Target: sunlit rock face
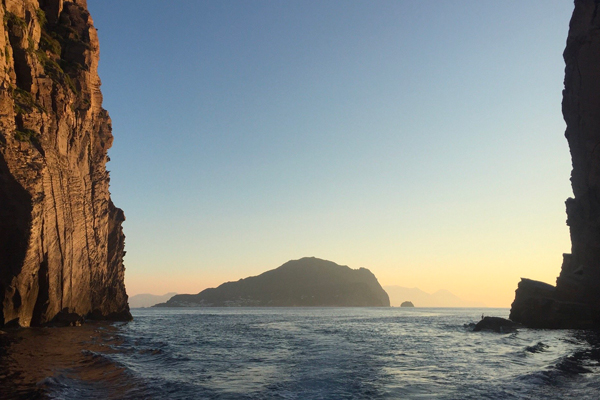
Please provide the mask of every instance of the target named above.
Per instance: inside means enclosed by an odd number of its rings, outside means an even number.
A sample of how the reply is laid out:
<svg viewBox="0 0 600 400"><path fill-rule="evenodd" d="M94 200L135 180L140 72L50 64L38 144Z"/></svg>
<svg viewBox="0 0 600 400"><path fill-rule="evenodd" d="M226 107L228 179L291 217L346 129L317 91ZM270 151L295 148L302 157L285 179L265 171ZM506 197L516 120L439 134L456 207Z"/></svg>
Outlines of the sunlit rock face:
<svg viewBox="0 0 600 400"><path fill-rule="evenodd" d="M110 118L103 108L97 69L99 54L97 34L84 0L3 0L0 7L0 116L0 324L39 325L49 322L59 314L73 313L91 318L130 319L124 282L124 237L121 227L125 214L111 202L109 191L109 176L105 166L112 139Z"/></svg>
<svg viewBox="0 0 600 400"><path fill-rule="evenodd" d="M561 272L555 288L524 279L519 285L509 318L530 326L556 328L585 328L600 324L600 17L598 0L576 0L564 56L566 64L562 108L567 127L565 135L569 144L573 166L571 180L574 197L565 201L572 245L572 254L565 254Z"/></svg>

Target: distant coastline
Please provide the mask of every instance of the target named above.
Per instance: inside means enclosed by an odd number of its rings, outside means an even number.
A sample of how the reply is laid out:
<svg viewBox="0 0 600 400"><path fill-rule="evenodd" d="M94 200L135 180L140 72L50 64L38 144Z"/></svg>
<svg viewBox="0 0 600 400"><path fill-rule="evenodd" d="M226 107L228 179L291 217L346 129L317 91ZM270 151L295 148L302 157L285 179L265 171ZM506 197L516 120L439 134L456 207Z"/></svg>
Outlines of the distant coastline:
<svg viewBox="0 0 600 400"><path fill-rule="evenodd" d="M148 293L140 294L129 297L129 308L146 308L151 307L159 303L165 302L177 294L176 292L172 292L162 295L146 294Z"/></svg>
<svg viewBox="0 0 600 400"><path fill-rule="evenodd" d="M404 301L411 301L415 306L420 308L424 307L426 308L430 307L437 308L441 307L456 308L474 308L487 307L484 303L479 302L467 301L460 298L447 290L439 290L430 294L418 288L411 288L399 286L384 286L383 288L389 295L391 307L400 307Z"/></svg>

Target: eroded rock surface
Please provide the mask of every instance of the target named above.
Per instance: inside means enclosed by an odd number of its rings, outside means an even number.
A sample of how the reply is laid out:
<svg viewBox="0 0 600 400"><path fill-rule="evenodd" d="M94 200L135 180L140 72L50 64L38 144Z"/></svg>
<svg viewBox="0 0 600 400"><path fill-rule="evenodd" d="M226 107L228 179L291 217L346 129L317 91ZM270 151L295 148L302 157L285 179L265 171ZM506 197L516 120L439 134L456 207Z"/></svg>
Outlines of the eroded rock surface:
<svg viewBox="0 0 600 400"><path fill-rule="evenodd" d="M567 218L572 244L571 254L565 254L561 272L555 287L524 279L519 284L509 318L532 327L549 328L587 328L600 325L600 17L598 0L576 0L569 31L564 57L566 65L563 98L563 114L567 127L565 135L568 141L573 165L571 179L574 196L566 201Z"/></svg>
<svg viewBox="0 0 600 400"><path fill-rule="evenodd" d="M125 214L111 202L109 191L109 176L106 168L107 152L113 141L110 118L103 108L97 69L99 54L97 34L84 0L2 0L0 7L0 110L0 324L39 325L50 322L58 315L76 315L97 318L130 319L124 282L124 237L121 227Z"/></svg>

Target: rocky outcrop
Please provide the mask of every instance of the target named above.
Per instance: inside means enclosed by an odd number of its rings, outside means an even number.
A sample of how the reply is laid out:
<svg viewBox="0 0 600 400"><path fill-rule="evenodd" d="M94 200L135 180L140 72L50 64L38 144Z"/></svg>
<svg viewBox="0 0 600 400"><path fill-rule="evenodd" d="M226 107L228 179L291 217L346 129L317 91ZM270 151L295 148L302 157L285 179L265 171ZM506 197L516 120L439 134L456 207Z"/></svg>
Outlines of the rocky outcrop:
<svg viewBox="0 0 600 400"><path fill-rule="evenodd" d="M105 166L108 160L107 152L113 141L110 118L103 108L97 69L99 56L98 39L85 0L2 0L0 4L0 115L0 325L12 323L24 326L46 324L56 317L80 315L93 318L130 319L124 282L124 237L121 227L125 214L111 202L109 191L109 176Z"/></svg>
<svg viewBox="0 0 600 400"><path fill-rule="evenodd" d="M413 308L415 307L413 303L410 301L405 301L401 303L400 307L404 307Z"/></svg>
<svg viewBox="0 0 600 400"><path fill-rule="evenodd" d="M498 333L508 333L513 332L522 325L513 321L498 317L484 317L476 324L473 330L474 332L485 331L492 331Z"/></svg>
<svg viewBox="0 0 600 400"><path fill-rule="evenodd" d="M389 297L369 270L364 268L354 269L328 261L312 257L290 261L275 269L256 276L225 283L216 288L207 289L195 295L176 295L165 303L159 304L154 307L180 307L184 306L225 307L257 306L292 307L296 306L309 307L314 306L327 307L331 306L338 307L390 307Z"/></svg>
<svg viewBox="0 0 600 400"><path fill-rule="evenodd" d="M576 0L569 31L564 57L566 65L563 98L563 115L567 126L565 135L568 141L572 159L571 181L574 197L566 200L567 221L570 231L572 245L571 254L565 254L561 271L556 287L524 279L519 284L509 318L531 327L550 328L586 328L600 325L600 13L598 0Z"/></svg>

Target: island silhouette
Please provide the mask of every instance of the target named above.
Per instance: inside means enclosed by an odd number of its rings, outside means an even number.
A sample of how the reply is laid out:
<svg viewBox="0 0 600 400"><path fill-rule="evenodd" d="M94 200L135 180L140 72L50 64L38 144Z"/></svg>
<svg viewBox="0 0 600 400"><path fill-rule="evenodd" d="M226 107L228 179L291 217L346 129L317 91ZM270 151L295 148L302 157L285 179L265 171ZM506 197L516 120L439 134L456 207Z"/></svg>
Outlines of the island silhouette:
<svg viewBox="0 0 600 400"><path fill-rule="evenodd" d="M182 294L174 296L166 302L153 307L241 307L246 306L265 307L389 307L390 303L388 295L381 286L373 273L365 268L354 269L325 260L313 257L306 257L301 259L289 261L275 269L267 271L257 276L250 277L234 282L227 282L215 288L206 289L197 294Z"/></svg>

